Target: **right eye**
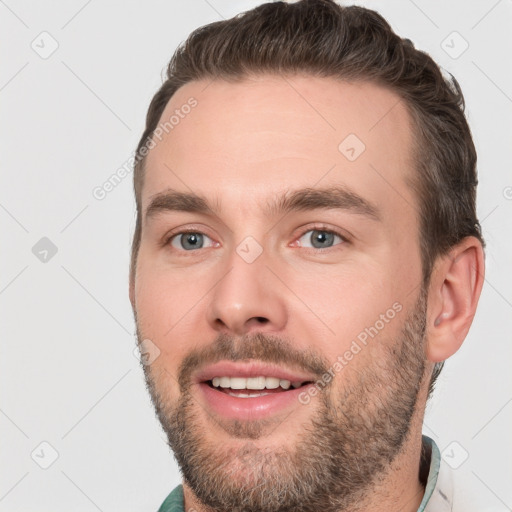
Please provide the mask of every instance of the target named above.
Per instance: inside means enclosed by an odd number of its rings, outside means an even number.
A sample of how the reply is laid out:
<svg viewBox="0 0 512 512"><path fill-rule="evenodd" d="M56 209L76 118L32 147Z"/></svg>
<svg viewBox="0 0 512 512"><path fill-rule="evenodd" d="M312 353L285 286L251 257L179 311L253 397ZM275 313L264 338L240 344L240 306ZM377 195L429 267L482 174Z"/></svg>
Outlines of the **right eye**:
<svg viewBox="0 0 512 512"><path fill-rule="evenodd" d="M194 231L190 231L186 232L182 232L172 235L169 239L167 243L171 245L174 248L178 250L192 251L196 249L200 249L213 246L213 242L210 237L202 233Z"/></svg>

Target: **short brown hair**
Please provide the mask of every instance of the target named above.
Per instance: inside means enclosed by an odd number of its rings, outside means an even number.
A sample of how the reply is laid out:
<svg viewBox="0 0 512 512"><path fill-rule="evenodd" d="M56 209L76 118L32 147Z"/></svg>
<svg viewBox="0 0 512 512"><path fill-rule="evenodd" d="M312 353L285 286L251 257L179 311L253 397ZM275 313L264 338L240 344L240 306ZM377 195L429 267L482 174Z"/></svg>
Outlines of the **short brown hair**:
<svg viewBox="0 0 512 512"><path fill-rule="evenodd" d="M423 287L427 285L436 259L467 236L475 236L485 246L476 214L476 153L469 127L464 114L464 99L459 84L452 75L450 80L444 78L439 68L429 55L416 49L411 41L399 37L381 15L374 11L356 6L340 6L332 0L302 0L294 3L274 2L264 4L230 19L213 23L196 29L176 51L167 67L167 78L152 100L147 114L145 130L138 145L134 170L134 186L137 208L137 217L132 246L130 281L134 281L141 236L141 195L145 170L142 149L152 137L167 104L178 88L194 80L217 79L236 81L258 74L302 74L351 81L368 81L384 87L397 94L404 101L413 121L413 152L417 168L410 186L415 190L419 201L420 236L423 276ZM443 364L436 363L430 383L429 397Z"/></svg>

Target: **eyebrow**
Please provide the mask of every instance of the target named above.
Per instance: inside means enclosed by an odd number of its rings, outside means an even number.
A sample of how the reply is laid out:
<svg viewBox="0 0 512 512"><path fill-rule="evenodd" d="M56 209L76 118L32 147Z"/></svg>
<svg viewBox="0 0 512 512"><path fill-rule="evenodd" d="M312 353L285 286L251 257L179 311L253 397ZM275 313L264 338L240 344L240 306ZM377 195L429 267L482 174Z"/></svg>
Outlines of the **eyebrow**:
<svg viewBox="0 0 512 512"><path fill-rule="evenodd" d="M352 191L344 187L335 186L326 188L304 188L285 192L276 199L268 200L264 213L268 216L284 215L296 211L307 211L319 209L341 209L375 220L380 220L379 209L369 201ZM161 213L173 211L188 212L216 216L220 213L220 207L218 203L214 205L210 204L206 198L191 192L181 192L170 189L153 196L146 210L145 216L146 220L156 216Z"/></svg>

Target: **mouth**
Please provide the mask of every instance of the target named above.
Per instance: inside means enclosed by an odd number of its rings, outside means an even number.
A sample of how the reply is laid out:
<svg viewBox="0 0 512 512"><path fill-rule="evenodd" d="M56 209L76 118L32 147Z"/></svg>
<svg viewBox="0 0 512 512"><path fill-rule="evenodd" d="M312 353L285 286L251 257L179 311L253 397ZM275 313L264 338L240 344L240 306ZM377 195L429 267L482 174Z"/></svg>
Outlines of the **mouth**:
<svg viewBox="0 0 512 512"><path fill-rule="evenodd" d="M251 421L264 418L288 411L292 408L301 405L299 395L307 391L309 387L314 385L315 380L313 376L297 372L281 367L254 362L244 363L225 361L206 368L199 372L194 379L199 391L199 399L204 408L209 412L224 418Z"/></svg>
<svg viewBox="0 0 512 512"><path fill-rule="evenodd" d="M244 378L245 377L237 377L224 376L215 378L203 382L211 388L234 397L241 398L254 398L295 390L313 382L311 381L292 381L285 379L280 379L276 377L260 376Z"/></svg>

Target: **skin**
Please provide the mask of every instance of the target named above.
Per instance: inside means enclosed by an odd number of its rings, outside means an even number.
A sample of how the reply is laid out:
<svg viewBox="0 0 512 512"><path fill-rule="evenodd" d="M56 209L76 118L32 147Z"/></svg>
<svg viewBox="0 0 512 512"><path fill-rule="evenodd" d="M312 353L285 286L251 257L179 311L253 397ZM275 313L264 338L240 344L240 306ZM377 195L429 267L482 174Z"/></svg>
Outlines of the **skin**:
<svg viewBox="0 0 512 512"><path fill-rule="evenodd" d="M420 292L422 271L419 244L418 200L406 182L414 172L411 122L405 106L395 94L377 85L306 76L283 77L261 75L238 83L199 81L182 86L171 99L161 118L166 120L192 96L199 103L148 155L142 198L143 214L154 195L169 189L200 194L221 209L216 216L184 212L165 212L144 222L135 280L130 283L130 299L135 313L139 340L150 339L160 349L160 356L144 371L170 414L184 395L179 385L180 365L192 351L209 348L222 333L235 339L260 334L287 339L298 353L311 352L331 366L365 327L371 326L397 301L404 309L333 379L328 395L335 404L366 369L380 361L390 361L391 351L398 343L407 315L415 310ZM484 268L482 248L476 239L468 237L437 261L426 294L426 333L423 351L425 365L407 437L399 453L359 500L366 511L389 510L416 511L424 491L418 479L422 424L430 375L435 362L445 360L458 350L472 322L482 285ZM261 208L278 195L294 188L344 186L378 207L379 221L349 211L325 209L267 216ZM322 393L305 406L297 402L292 414L278 415L255 426L252 448L270 452L283 448L293 452L301 435L322 408ZM205 444L231 450L244 446L248 439L234 435L232 423L207 411L193 386L189 389L196 430ZM170 234L187 228L207 235L207 247L193 251L162 244ZM326 230L339 231L347 240L336 239L331 249L314 249L306 234L320 225ZM366 149L355 161L349 161L337 148L351 132L364 142ZM250 235L260 244L263 253L250 265L236 253L237 245ZM207 510L185 482L185 509ZM230 467L230 478L242 478L240 466Z"/></svg>

